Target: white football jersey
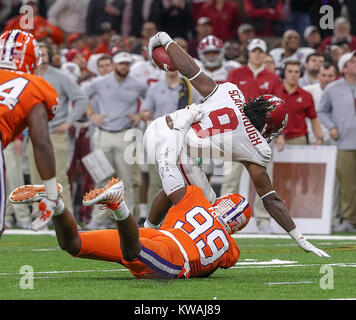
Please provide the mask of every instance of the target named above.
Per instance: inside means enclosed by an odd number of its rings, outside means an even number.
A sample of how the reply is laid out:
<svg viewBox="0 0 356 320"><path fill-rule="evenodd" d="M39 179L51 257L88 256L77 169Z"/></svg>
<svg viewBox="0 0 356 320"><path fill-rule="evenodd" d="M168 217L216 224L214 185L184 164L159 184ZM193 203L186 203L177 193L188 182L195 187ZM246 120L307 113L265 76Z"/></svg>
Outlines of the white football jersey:
<svg viewBox="0 0 356 320"><path fill-rule="evenodd" d="M130 71L130 75L137 79L141 80L139 81L144 81L149 85L160 80L165 79L165 73L164 71L159 69L153 65L150 61L138 61L131 66Z"/></svg>
<svg viewBox="0 0 356 320"><path fill-rule="evenodd" d="M243 108L245 101L243 94L237 86L228 82L218 85L216 90L202 105L204 112L203 118L199 123L194 123L187 133L186 137L187 151L192 157L198 155L207 158L229 161L249 161L264 166L268 164L271 158L271 149L264 137L260 133L251 123L244 113Z"/></svg>

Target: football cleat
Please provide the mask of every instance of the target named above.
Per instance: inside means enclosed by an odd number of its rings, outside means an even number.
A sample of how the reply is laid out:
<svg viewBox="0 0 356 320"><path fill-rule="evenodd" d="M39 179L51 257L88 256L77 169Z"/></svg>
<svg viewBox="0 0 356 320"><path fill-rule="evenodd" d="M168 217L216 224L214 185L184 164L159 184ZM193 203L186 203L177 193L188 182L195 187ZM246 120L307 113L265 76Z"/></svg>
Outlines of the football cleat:
<svg viewBox="0 0 356 320"><path fill-rule="evenodd" d="M90 191L84 195L83 202L83 206L91 206L95 204L100 204L109 209L113 210L117 210L124 199L125 201L124 190L124 186L122 181L118 178L113 178L108 181L107 185L102 188L96 188Z"/></svg>
<svg viewBox="0 0 356 320"><path fill-rule="evenodd" d="M9 196L9 199L10 203L15 204L30 204L34 202L39 202L45 198L46 194L44 185L24 185L13 190ZM57 200L61 199L62 197L63 192L63 188L61 184L57 183L58 196Z"/></svg>

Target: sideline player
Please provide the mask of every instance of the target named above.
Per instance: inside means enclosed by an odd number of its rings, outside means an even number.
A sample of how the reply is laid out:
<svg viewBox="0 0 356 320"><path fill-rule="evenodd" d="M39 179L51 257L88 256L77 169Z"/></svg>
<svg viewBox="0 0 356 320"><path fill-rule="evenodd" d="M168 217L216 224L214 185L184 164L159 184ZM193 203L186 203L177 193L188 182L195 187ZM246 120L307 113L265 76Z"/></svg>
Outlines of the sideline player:
<svg viewBox="0 0 356 320"><path fill-rule="evenodd" d="M321 257L330 257L326 253L309 243L298 230L284 203L273 187L265 167L271 159L271 150L268 144L272 139L278 135L286 124L288 117L285 104L281 99L272 96L255 98L252 102L246 103L242 93L236 85L230 83L218 84L204 73L190 56L175 43L166 32L158 32L149 42L149 53L152 57L152 50L157 46L164 46L170 58L180 73L189 79L194 87L198 90L205 100L201 105L189 105L186 110L189 118L192 108L203 111L204 115L198 123L194 123L188 128L182 124L185 120L182 112L178 118L173 114L159 118L152 123L145 133L145 146L150 159L156 163L162 180L163 190L157 196L152 206L146 226L154 227L159 225L163 219L165 213L174 199L174 191L187 184L199 185L208 200L214 204L216 196L199 166L193 162L194 158L190 156L194 151L214 150L217 157L222 153L234 161L240 161L247 169L266 210L271 216L297 243L305 252L312 252ZM187 143L189 150L185 150L184 139Z"/></svg>
<svg viewBox="0 0 356 320"><path fill-rule="evenodd" d="M185 186L175 191L175 200L165 219L164 223L159 230L150 228L138 228L136 220L127 207L124 200L124 187L122 181L113 178L106 186L100 189L95 189L86 194L83 201L84 205L101 204L110 209L117 223L117 229L78 232L76 221L72 213L65 209L63 201L59 199L59 206L55 208L52 220L56 233L59 246L75 257L114 262L122 264L137 278L182 278L205 277L209 276L219 268L228 268L235 265L240 255L239 248L231 235L246 226L250 218L251 209L246 199L237 194L230 194L218 199L213 207L197 186ZM33 192L34 186L26 186L15 189L10 196L10 201L15 204L27 199L27 203L31 203L33 199L38 198L43 188Z"/></svg>
<svg viewBox="0 0 356 320"><path fill-rule="evenodd" d="M45 196L39 206L51 212L57 204L58 192L55 171L55 160L48 130L48 121L53 118L58 108L58 95L54 88L42 78L34 75L36 69L40 62L40 56L38 44L33 35L21 30L11 30L0 34L0 134L1 138L0 147L0 238L5 228L4 223L6 199L5 174L5 166L3 154L3 149L28 126L29 136L33 145L36 164L46 190ZM40 229L48 220L45 214L38 209L33 213L40 215L32 223L31 229Z"/></svg>

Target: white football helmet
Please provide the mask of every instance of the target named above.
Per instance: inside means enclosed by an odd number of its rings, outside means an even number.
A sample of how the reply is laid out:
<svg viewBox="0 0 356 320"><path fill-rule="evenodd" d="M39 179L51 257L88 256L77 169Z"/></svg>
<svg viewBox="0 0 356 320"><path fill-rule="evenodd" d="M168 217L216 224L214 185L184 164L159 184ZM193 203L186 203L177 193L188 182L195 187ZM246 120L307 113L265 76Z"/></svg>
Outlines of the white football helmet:
<svg viewBox="0 0 356 320"><path fill-rule="evenodd" d="M204 66L213 68L221 66L223 62L224 56L225 53L223 44L224 44L222 40L212 35L209 35L201 40L199 43L198 48L198 55L200 60L204 65ZM207 57L206 58L205 54L211 52L217 52L218 56L213 58Z"/></svg>

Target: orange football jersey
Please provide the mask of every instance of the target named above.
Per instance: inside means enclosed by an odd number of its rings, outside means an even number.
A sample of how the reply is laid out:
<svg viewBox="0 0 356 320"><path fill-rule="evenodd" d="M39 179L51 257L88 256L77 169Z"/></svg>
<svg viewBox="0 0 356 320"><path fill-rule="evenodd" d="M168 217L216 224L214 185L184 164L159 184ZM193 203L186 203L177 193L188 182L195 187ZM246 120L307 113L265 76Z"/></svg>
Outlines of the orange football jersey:
<svg viewBox="0 0 356 320"><path fill-rule="evenodd" d="M55 89L46 81L43 78L25 73L16 71L0 70L0 130L2 146L4 148L21 133L27 126L26 119L29 113L34 106L41 103L46 107L49 121L53 118L58 108L58 95Z"/></svg>
<svg viewBox="0 0 356 320"><path fill-rule="evenodd" d="M205 197L201 189L195 186L187 186L187 191L183 199L175 206L169 210L163 224L160 229L168 231L177 239L184 249L187 254L189 262L190 270L185 276L188 277L200 277L209 275L219 268L229 268L236 264L239 257L239 249L235 241L224 229L211 212L211 204Z"/></svg>

